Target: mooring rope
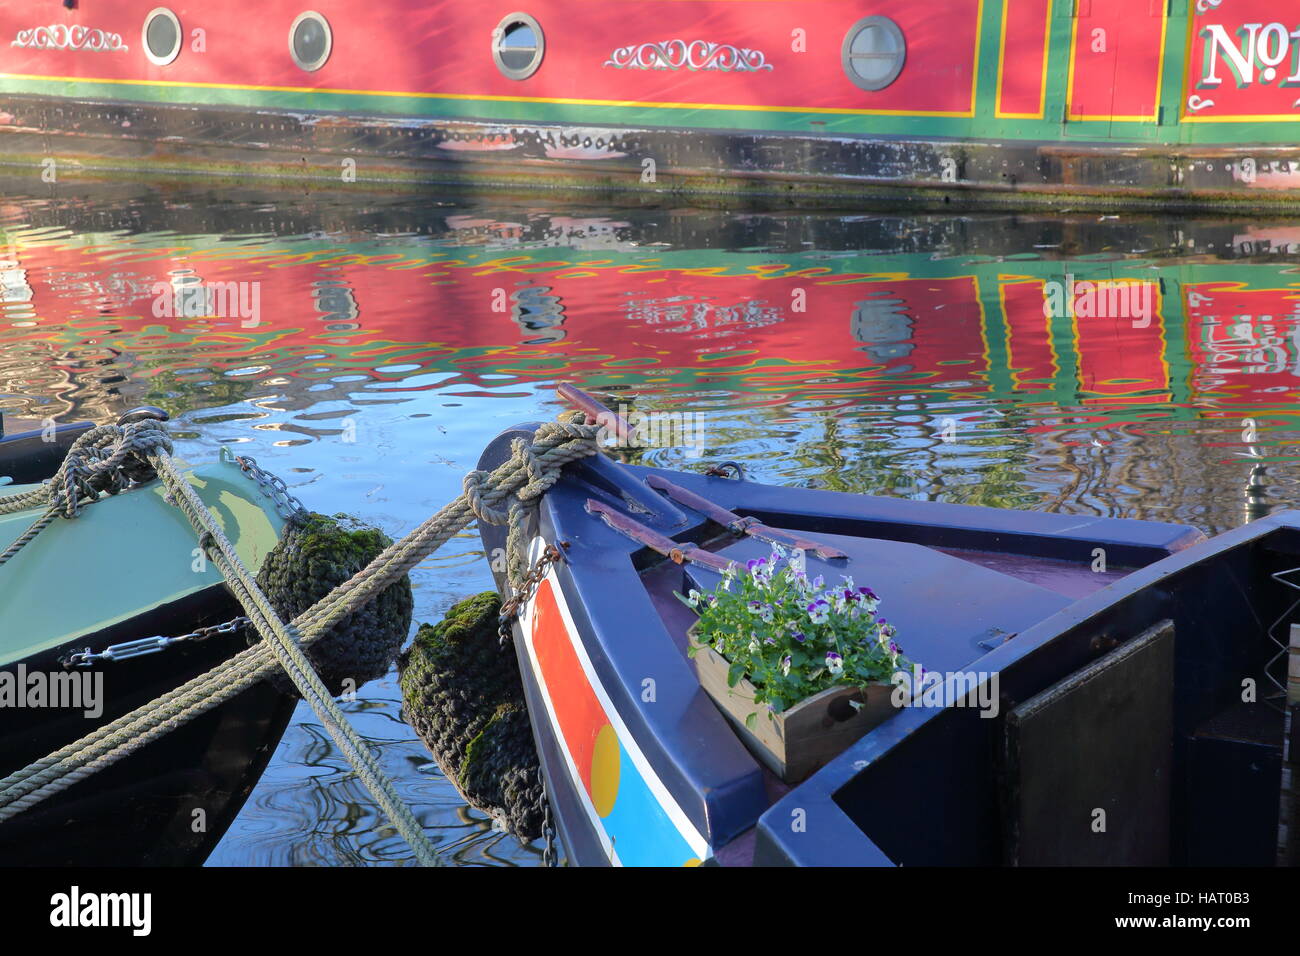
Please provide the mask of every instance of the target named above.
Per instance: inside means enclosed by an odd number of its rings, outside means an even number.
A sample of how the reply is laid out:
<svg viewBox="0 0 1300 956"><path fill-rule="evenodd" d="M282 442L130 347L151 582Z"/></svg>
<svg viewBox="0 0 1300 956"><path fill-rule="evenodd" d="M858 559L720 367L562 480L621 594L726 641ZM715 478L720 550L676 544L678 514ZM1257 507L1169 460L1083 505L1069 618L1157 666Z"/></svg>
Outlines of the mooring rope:
<svg viewBox="0 0 1300 956"><path fill-rule="evenodd" d="M399 798L393 785L331 697L301 649L298 631L293 625L282 622L270 601L247 569L210 511L165 453L148 457L170 494L173 502L186 516L199 535L200 545L209 555L228 583L237 584L236 593L249 619L275 654L279 662L347 758L362 781L411 847L421 865L431 866L439 863L438 856L409 807Z"/></svg>
<svg viewBox="0 0 1300 956"><path fill-rule="evenodd" d="M170 459L171 443L160 423L147 420L123 426L100 426L78 440L96 448L70 466L66 459L55 480L69 472L79 476L70 484L90 500L102 490L114 493L123 486L104 476L98 483L76 483L108 470L97 463L114 461L119 471L131 454L144 459L172 493L167 498L185 513L234 595L265 640L155 700L99 728L79 740L0 779L0 823L75 784L232 697L282 668L292 679L423 864L436 865L440 862L422 829L328 693L301 651L475 520L509 524L508 557L510 580L522 579L524 532L528 512L555 482L566 464L598 453L599 426L569 420L540 425L531 441L515 439L510 458L489 474L477 470L466 476L463 493L290 623L283 623L239 558L218 524ZM15 499L25 499L27 507L54 500L51 492L39 489L0 500L0 514ZM59 501L67 515L68 502L84 503L65 494ZM130 446L118 454L113 438Z"/></svg>

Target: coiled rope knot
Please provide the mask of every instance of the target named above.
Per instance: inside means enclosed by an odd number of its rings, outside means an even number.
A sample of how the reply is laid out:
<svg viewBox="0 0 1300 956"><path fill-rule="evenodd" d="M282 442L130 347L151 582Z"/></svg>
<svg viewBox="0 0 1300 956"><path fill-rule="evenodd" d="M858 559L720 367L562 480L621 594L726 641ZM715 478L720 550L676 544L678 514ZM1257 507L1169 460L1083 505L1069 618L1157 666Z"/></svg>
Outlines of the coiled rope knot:
<svg viewBox="0 0 1300 956"><path fill-rule="evenodd" d="M130 485L152 479L156 473L146 457L160 448L170 454L173 447L171 439L163 423L152 418L120 425L102 425L94 427L78 438L69 449L59 470L50 482L48 503L50 510L70 519L76 517L83 503L96 498L102 493L114 495Z"/></svg>
<svg viewBox="0 0 1300 956"><path fill-rule="evenodd" d="M520 437L512 441L510 463L522 470L524 480L512 493L504 493L489 481L489 473L482 471L470 471L463 481L466 505L478 520L495 525L510 525L506 548L507 575L512 585L517 587L523 578L526 546L524 530L529 516L536 510L539 498L559 480L562 469L568 463L599 453L598 439L602 430L598 424L562 419L540 425L530 440ZM495 505L503 499L508 502L504 509Z"/></svg>
<svg viewBox="0 0 1300 956"><path fill-rule="evenodd" d="M498 525L506 523L508 517L506 512L489 506L483 499L484 486L489 476L488 472L480 470L474 470L466 474L462 485L467 505L478 520L491 524Z"/></svg>
<svg viewBox="0 0 1300 956"><path fill-rule="evenodd" d="M490 473L479 470L471 471L464 477L463 486L467 505L476 518L489 524L503 525L508 523L517 503L534 502L558 481L564 464L598 453L597 437L601 429L594 425L566 422L548 422L538 428L531 442L523 438L513 439L511 461L525 472L526 478L512 494L504 495L489 481ZM488 503L487 497L509 498L511 502L504 510Z"/></svg>
<svg viewBox="0 0 1300 956"><path fill-rule="evenodd" d="M512 443L513 458L520 463L527 475L527 479L516 492L516 498L522 502L532 501L538 498L558 480L560 469L556 467L546 469L539 461L530 444L521 438L517 438Z"/></svg>
<svg viewBox="0 0 1300 956"><path fill-rule="evenodd" d="M46 484L0 498L0 515L44 507L43 513L0 554L0 565L7 563L59 517L75 518L84 504L94 501L103 493L114 495L135 483L154 478L155 472L147 457L160 449L171 452L172 442L163 424L155 419L144 419L121 425L102 425L91 428L74 441L55 475Z"/></svg>

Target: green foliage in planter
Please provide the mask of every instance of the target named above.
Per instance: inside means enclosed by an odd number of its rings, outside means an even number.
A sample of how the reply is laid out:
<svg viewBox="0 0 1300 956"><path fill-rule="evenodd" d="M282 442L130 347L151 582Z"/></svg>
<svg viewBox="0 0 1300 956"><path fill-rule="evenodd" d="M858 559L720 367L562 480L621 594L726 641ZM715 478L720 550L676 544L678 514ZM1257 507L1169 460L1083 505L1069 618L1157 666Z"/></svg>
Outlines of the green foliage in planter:
<svg viewBox="0 0 1300 956"><path fill-rule="evenodd" d="M732 688L745 676L756 688L755 701L778 713L819 692L837 685L860 686L889 681L895 672L912 668L894 639L896 629L876 613L880 601L870 588L856 586L851 578L842 576L840 584L828 587L821 576L809 580L800 551L791 556L778 544L770 556L750 561L744 571L731 567L716 590L705 595L693 590L677 597L696 611L700 618L693 631L696 643L710 646L730 663L728 682Z"/></svg>

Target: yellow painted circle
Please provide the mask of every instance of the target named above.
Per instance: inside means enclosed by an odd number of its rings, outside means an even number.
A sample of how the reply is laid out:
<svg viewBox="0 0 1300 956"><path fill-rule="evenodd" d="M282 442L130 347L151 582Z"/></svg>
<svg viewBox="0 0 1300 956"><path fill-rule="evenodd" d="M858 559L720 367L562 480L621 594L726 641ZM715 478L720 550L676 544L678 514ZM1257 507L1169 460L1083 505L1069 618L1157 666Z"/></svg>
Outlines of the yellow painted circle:
<svg viewBox="0 0 1300 956"><path fill-rule="evenodd" d="M593 750L591 770L592 800L598 816L606 818L612 811L618 794L620 770L620 749L616 733L611 725L605 724L598 732Z"/></svg>

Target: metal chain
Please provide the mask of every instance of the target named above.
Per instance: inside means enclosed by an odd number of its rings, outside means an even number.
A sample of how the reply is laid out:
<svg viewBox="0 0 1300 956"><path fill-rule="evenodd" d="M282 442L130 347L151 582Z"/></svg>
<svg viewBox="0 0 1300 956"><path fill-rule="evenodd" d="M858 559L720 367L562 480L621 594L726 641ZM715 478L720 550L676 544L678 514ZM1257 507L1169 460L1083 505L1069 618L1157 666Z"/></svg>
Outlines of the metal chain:
<svg viewBox="0 0 1300 956"><path fill-rule="evenodd" d="M509 599L503 603L500 609L498 630L499 646L504 648L512 638L511 622L517 614L520 607L530 599L536 587L544 578L549 567L553 564L562 562L563 558L559 549L551 544L547 544L542 553L520 583L519 587Z"/></svg>
<svg viewBox="0 0 1300 956"><path fill-rule="evenodd" d="M89 647L62 658L60 662L64 668L87 667L98 661L118 661L159 652L177 643L196 642L216 636L238 633L250 623L248 618L241 616L219 624L199 628L186 634L174 636L154 636L109 646L99 653L92 652Z"/></svg>
<svg viewBox="0 0 1300 956"><path fill-rule="evenodd" d="M278 476L258 466L256 460L250 456L238 456L223 447L221 457L234 461L245 475L257 483L260 489L273 503L278 513L287 520L307 514L307 510L302 501L289 491L287 484Z"/></svg>
<svg viewBox="0 0 1300 956"><path fill-rule="evenodd" d="M547 791L544 776L542 782L542 796L544 807L542 834L543 848L542 859L544 867L550 868L558 866L558 860L555 850L555 832L551 820L549 795Z"/></svg>

